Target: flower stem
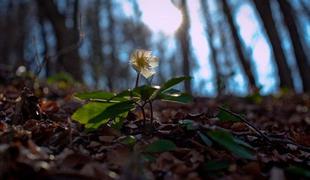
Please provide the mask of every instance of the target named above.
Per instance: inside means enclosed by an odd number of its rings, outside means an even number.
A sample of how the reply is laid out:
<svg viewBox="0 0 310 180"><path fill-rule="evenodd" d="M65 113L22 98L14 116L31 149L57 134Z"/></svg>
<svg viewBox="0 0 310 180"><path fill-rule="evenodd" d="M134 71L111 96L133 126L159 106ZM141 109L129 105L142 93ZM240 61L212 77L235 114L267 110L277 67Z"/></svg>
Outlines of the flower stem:
<svg viewBox="0 0 310 180"><path fill-rule="evenodd" d="M140 76L140 72L138 72L135 85L135 88L139 87L138 86Z"/></svg>
<svg viewBox="0 0 310 180"><path fill-rule="evenodd" d="M152 102L153 101L149 100L150 112L151 125L153 129L153 111Z"/></svg>
<svg viewBox="0 0 310 180"><path fill-rule="evenodd" d="M143 118L143 127L146 128L146 116L144 108L144 106L140 106L142 112Z"/></svg>

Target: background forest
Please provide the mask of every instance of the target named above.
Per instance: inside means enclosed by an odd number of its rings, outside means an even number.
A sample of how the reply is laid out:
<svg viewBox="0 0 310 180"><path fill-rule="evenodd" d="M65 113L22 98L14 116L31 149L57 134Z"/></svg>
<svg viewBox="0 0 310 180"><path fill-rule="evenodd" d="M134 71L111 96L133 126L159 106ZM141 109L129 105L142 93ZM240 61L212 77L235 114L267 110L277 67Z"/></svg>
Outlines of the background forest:
<svg viewBox="0 0 310 180"><path fill-rule="evenodd" d="M93 88L109 90L116 90L131 87L136 77L128 62L131 52L138 48L152 50L154 54L160 58L160 65L158 69L158 76L154 77L154 81L158 83L178 75L193 76L193 81L185 83L185 90L195 95L202 95L233 94L242 95L260 91L264 94L273 93L281 88L299 92L310 92L309 64L310 30L310 1L304 0L173 0L152 1L142 0L11 0L0 0L0 77L1 82L16 73L26 70L36 73L41 77L47 78L62 72L70 74L76 81L83 82Z"/></svg>
<svg viewBox="0 0 310 180"><path fill-rule="evenodd" d="M250 179L275 180L294 179L310 179L310 0L0 0L0 179L86 179L106 179L111 180L138 179L227 179L231 180Z"/></svg>

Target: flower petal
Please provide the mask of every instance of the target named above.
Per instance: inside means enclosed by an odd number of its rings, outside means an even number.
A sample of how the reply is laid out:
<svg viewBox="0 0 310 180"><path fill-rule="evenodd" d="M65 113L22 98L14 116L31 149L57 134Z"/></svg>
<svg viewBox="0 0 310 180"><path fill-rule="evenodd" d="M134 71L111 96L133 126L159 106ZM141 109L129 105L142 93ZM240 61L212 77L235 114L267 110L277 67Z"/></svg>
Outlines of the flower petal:
<svg viewBox="0 0 310 180"><path fill-rule="evenodd" d="M159 58L155 57L157 56L151 56L153 57L149 58L149 63L150 67L154 68L158 66L159 62Z"/></svg>
<svg viewBox="0 0 310 180"><path fill-rule="evenodd" d="M156 73L153 68L157 67L159 59L155 56L152 56L152 52L150 51L145 50L141 49L137 49L131 54L130 59L130 63L137 72L142 74L145 78L149 78L150 77Z"/></svg>
<svg viewBox="0 0 310 180"><path fill-rule="evenodd" d="M140 73L147 79L154 75L156 72L150 69L141 69Z"/></svg>

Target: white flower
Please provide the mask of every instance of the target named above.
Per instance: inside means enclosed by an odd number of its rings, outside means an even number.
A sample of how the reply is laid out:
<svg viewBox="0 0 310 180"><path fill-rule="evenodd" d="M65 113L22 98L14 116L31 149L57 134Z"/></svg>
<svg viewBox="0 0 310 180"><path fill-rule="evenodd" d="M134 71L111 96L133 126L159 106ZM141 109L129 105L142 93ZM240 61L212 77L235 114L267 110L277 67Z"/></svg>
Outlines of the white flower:
<svg viewBox="0 0 310 180"><path fill-rule="evenodd" d="M153 56L152 57L152 52L150 51L140 49L136 49L131 55L130 59L130 63L137 72L142 74L145 78L149 78L150 77L156 73L154 69L154 68L158 66L158 62L159 60L157 57Z"/></svg>

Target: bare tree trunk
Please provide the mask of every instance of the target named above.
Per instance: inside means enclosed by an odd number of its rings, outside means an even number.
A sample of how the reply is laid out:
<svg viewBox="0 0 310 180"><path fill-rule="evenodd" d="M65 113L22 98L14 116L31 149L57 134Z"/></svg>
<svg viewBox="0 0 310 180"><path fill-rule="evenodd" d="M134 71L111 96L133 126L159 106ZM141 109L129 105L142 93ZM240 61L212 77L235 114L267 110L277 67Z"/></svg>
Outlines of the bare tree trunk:
<svg viewBox="0 0 310 180"><path fill-rule="evenodd" d="M307 4L307 3L302 0L299 1L299 2L302 8L303 14L304 12L307 17L309 21L310 18L310 8Z"/></svg>
<svg viewBox="0 0 310 180"><path fill-rule="evenodd" d="M106 8L108 15L108 19L109 23L108 28L109 39L108 40L110 48L111 49L109 55L108 53L108 57L111 63L110 64L109 71L107 74L108 86L110 90L113 90L114 88L114 83L115 79L113 78L116 78L118 73L117 71L121 68L120 67L117 56L116 48L115 35L114 30L115 32L115 21L113 13L113 1L107 0L105 2Z"/></svg>
<svg viewBox="0 0 310 180"><path fill-rule="evenodd" d="M276 27L275 23L272 17L272 13L270 4L269 0L253 0L254 3L259 15L260 15L261 19L270 42L278 69L278 74L280 83L280 87L285 87L294 90L294 87L291 72L288 65L284 52L281 46L281 41L278 33Z"/></svg>
<svg viewBox="0 0 310 180"><path fill-rule="evenodd" d="M189 77L191 75L190 68L190 47L189 36L188 32L189 32L190 23L188 11L186 3L186 0L181 0L180 3L180 9L182 13L183 17L183 20L180 28L178 29L177 36L181 49L183 60L183 73L184 75ZM192 92L191 81L185 81L185 91L191 94Z"/></svg>
<svg viewBox="0 0 310 180"><path fill-rule="evenodd" d="M48 57L48 47L47 36L44 26L45 26L44 23L44 15L39 10L38 14L38 18L40 26L40 34L42 39L43 45L43 58L45 62L45 76L46 78L50 76L51 72L49 71L51 71L50 66L50 59Z"/></svg>
<svg viewBox="0 0 310 180"><path fill-rule="evenodd" d="M78 13L79 1L77 0L74 1L74 12L73 14L74 18L73 20L74 24L73 28L67 28L65 23L66 17L58 11L57 7L53 0L36 0L39 9L51 23L56 36L57 44L57 49L58 53L63 52L59 54L58 60L57 60L60 70L63 70L71 74L77 81L82 81L82 73L81 60L78 51L78 45L80 40L78 26ZM67 50L66 52L62 51Z"/></svg>
<svg viewBox="0 0 310 180"><path fill-rule="evenodd" d="M222 74L221 79L222 85L221 83L221 88L224 93L229 94L229 81L235 74L236 73L233 67L231 58L230 58L233 52L232 52L228 42L229 42L227 35L228 34L224 31L226 28L226 23L225 25L224 20L223 18L218 22L217 26L219 27L219 33L221 46L220 50L222 54L222 61L223 59L222 67L223 65L225 69L225 73Z"/></svg>
<svg viewBox="0 0 310 180"><path fill-rule="evenodd" d="M27 3L23 2L24 3L19 3L17 9L18 13L17 16L17 24L19 33L16 34L16 36L18 36L16 40L16 44L17 52L16 51L17 59L17 65L23 65L29 68L27 65L24 55L25 43L27 31L27 26L26 22L27 12L28 7Z"/></svg>
<svg viewBox="0 0 310 180"><path fill-rule="evenodd" d="M205 23L207 27L205 28L207 40L210 48L210 53L211 59L213 66L214 66L213 71L215 75L216 87L218 94L220 95L222 94L221 81L221 75L218 60L218 56L216 48L214 44L213 43L214 31L212 21L210 15L209 9L208 2L204 0L200 0L202 11L204 17Z"/></svg>
<svg viewBox="0 0 310 180"><path fill-rule="evenodd" d="M233 18L232 13L229 6L227 2L227 0L223 0L222 3L223 10L227 20L229 26L231 30L232 35L235 48L236 48L237 54L241 64L244 71L249 84L250 90L252 91L256 89L258 89L257 88L253 72L250 65L250 59L244 54L241 39L239 35L235 24Z"/></svg>
<svg viewBox="0 0 310 180"><path fill-rule="evenodd" d="M142 13L137 2L137 0L131 0L132 6L133 6L134 16L138 22L139 21L140 21Z"/></svg>
<svg viewBox="0 0 310 180"><path fill-rule="evenodd" d="M103 73L104 64L103 66L104 56L102 51L103 43L103 37L101 36L100 19L100 11L102 7L102 1L100 0L96 0L93 6L88 9L87 11L88 23L87 27L89 27L90 31L89 36L91 44L91 49L92 51L91 56L89 60L92 70L92 76L95 83L96 90L99 86L100 78Z"/></svg>
<svg viewBox="0 0 310 180"><path fill-rule="evenodd" d="M287 0L278 0L278 2L284 18L284 22L286 25L288 29L294 50L294 52L297 63L302 81L303 88L304 92L310 92L310 72L309 59L308 59L302 43L302 37L299 33L298 30L298 26L296 20L294 16L294 11L293 9Z"/></svg>

